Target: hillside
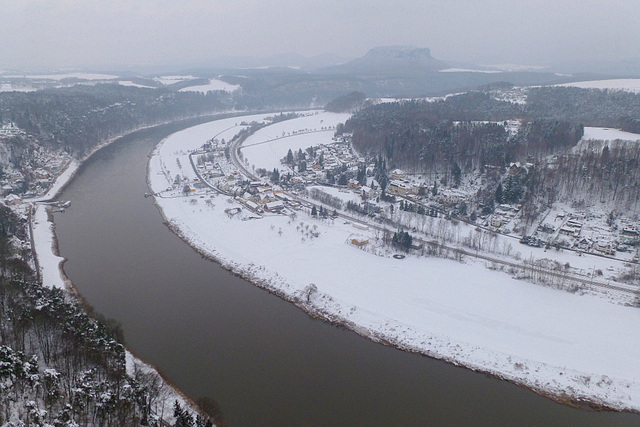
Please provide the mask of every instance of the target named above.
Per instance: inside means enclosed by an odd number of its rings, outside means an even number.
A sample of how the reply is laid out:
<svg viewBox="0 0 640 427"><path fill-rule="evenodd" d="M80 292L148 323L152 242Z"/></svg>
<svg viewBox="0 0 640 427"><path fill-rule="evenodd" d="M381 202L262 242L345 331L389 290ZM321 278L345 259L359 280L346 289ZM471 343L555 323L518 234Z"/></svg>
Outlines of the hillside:
<svg viewBox="0 0 640 427"><path fill-rule="evenodd" d="M542 87L518 90L521 97L515 97L515 102L505 100L515 89L506 89L471 92L435 101L409 101L372 106L359 111L345 124L344 131L352 134L353 146L358 152L387 165L387 172L398 167L416 174L431 174L437 185L457 187L465 178L476 182L474 189L476 196L455 209L474 216L493 211L493 204L505 202L523 206L528 221L533 221L557 200L589 206L597 201L611 211L625 211L638 212L639 177L640 164L637 144L618 144L606 143L592 144L590 149L576 149L586 126L612 127L632 132L639 131L640 96L636 93L562 87ZM527 165L525 174L508 170L514 164Z"/></svg>

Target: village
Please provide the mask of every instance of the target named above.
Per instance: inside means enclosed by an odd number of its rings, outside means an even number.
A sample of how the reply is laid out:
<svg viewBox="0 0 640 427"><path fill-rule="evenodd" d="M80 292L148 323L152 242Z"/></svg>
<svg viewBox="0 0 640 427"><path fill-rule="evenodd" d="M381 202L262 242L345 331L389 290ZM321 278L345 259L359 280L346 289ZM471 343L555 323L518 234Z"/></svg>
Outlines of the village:
<svg viewBox="0 0 640 427"><path fill-rule="evenodd" d="M514 243L493 243L493 252L518 258L524 250L512 249L516 242L528 247L595 255L627 263L630 270L638 261L640 227L637 218L630 218L619 212L607 211L600 207L578 207L556 203L527 226L519 204L497 203L489 209L478 202L478 190L488 181L495 182L496 177L517 177L536 167L531 163L513 163L503 169L486 165L484 172L470 176L462 175L457 186L443 175L410 173L396 168L381 176L376 160L365 160L351 149L350 134L334 135L335 126L327 126L318 131L311 129L292 131L267 142L283 154L277 168L249 167L249 160L243 157L243 146L237 149L241 158L235 161L230 150L238 129L228 139L212 137L196 150L191 150L176 159L179 173L172 175L172 191L180 190L183 196L209 197L208 192L231 196L254 220L266 215L289 215L301 212L320 217L352 216L360 223L395 230L405 230L417 237L422 236L476 250L482 249L477 237L461 236L456 224L462 223L495 240L496 235ZM4 165L0 179L1 191L6 205L20 204L25 199L39 196L45 193L71 159L64 152L51 153L31 141L31 137L11 122L0 128L0 150ZM304 134L315 138L314 143L295 149L288 148L287 142L292 136ZM12 166L11 158L20 150L10 144L24 144L20 169ZM360 247L371 243L364 232L353 243ZM427 218L448 220L448 228L434 225ZM610 273L610 278L636 280L635 275L623 274L616 276ZM229 208L228 215L237 215L239 208ZM236 128L248 129L251 124L242 122ZM264 124L267 128L272 125L268 117ZM505 128L512 129L513 123L505 123ZM558 161L555 157L547 160L551 164ZM195 174L185 173L190 168Z"/></svg>
<svg viewBox="0 0 640 427"><path fill-rule="evenodd" d="M190 151L187 156L196 174L192 179L186 174L176 174L172 190L181 189L184 195L205 198L208 193L214 192L232 197L251 214L248 218L258 219L265 215L290 215L302 211L310 215L336 218L340 214L358 218L362 223L387 227L433 237L459 245L479 249L469 236L452 237L454 232L427 222L425 218L439 218L449 220L451 230L455 229L457 223L463 223L488 236L502 236L509 241L530 247L558 251L570 250L579 255L586 253L624 262L638 262L637 245L640 239L637 221L619 214L607 213L600 209L578 208L557 204L539 216L534 224L525 226L520 204L500 203L490 209L477 209L477 195L479 187L489 176L498 173L508 177L526 173L534 164L513 163L504 170L496 171L496 167L487 167L484 175L464 176L457 187L437 176L414 174L397 169L388 172L383 186L376 178L378 168L374 161L366 161L351 150L349 133L324 142L295 150L286 148L286 137L277 142L280 151L288 153L280 159L280 167L269 170L254 166L249 173L247 158L238 168L230 154L231 140L211 138L197 150ZM504 243L503 255L519 257L519 251ZM358 247L370 242L366 237L353 240ZM235 215L241 209L229 208L228 215Z"/></svg>

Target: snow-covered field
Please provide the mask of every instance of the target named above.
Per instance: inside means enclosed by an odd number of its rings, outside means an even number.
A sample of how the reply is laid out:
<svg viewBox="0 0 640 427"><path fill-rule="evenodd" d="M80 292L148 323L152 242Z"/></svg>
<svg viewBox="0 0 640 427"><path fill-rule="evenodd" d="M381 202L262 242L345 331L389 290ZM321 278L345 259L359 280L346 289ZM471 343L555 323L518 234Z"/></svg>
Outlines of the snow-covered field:
<svg viewBox="0 0 640 427"><path fill-rule="evenodd" d="M26 75L14 75L6 76L4 77L17 78L35 79L42 80L44 79L49 80L54 80L59 81L65 79L97 80L109 80L116 79L118 76L106 74L75 72L70 73L52 74Z"/></svg>
<svg viewBox="0 0 640 427"><path fill-rule="evenodd" d="M38 89L31 87L33 86L22 84L18 85L10 83L1 83L0 86L0 92L32 92L37 90Z"/></svg>
<svg viewBox="0 0 640 427"><path fill-rule="evenodd" d="M606 89L626 91L637 93L640 93L640 79L612 79L608 80L587 81L567 83L558 85L559 86L574 87L592 89Z"/></svg>
<svg viewBox="0 0 640 427"><path fill-rule="evenodd" d="M215 79L210 79L208 84L204 85L191 86L180 89L180 91L187 92L195 92L206 93L212 91L221 91L232 92L240 88L240 86L227 83L221 80Z"/></svg>
<svg viewBox="0 0 640 427"><path fill-rule="evenodd" d="M65 259L55 254L54 249L54 240L53 223L49 222L45 204L36 206L31 225L32 225L33 240L35 245L34 249L38 260L43 286L51 288L57 287L63 290L67 288L64 279L61 274L60 264Z"/></svg>
<svg viewBox="0 0 640 427"><path fill-rule="evenodd" d="M605 145L609 146L611 148L621 144L640 144L640 134L630 133L619 129L596 127L585 127L583 137L576 146L572 148L572 152L594 151L601 152Z"/></svg>
<svg viewBox="0 0 640 427"><path fill-rule="evenodd" d="M514 279L503 273L487 269L482 263L410 256L395 260L387 248L377 244L376 232L359 228L343 220L316 219L301 210L294 215L266 215L260 219L246 210L231 216L228 209L240 206L227 197L204 191L184 198L180 191L166 192L176 173L176 159L201 146L205 141L237 124L241 117L206 124L172 135L159 144L150 160L148 179L154 192L165 191L155 199L172 228L198 249L210 255L231 270L329 320L344 324L363 335L499 376L555 396L582 399L620 409L640 410L640 340L633 339L633 328L640 320L640 309L613 304L594 296L573 294ZM281 139L243 149L248 162L259 167L275 165L275 160L283 157L294 139ZM290 130L317 129L331 124L319 114L309 118L292 120L262 130L245 142L251 144L281 136ZM363 250L351 244L351 238L364 236L372 242ZM191 165L184 158L179 162L185 175ZM330 140L331 133L327 131L314 134ZM270 146L271 154L256 148Z"/></svg>
<svg viewBox="0 0 640 427"><path fill-rule="evenodd" d="M178 75L174 75L170 76L162 76L154 78L154 80L164 85L169 85L173 84L187 80L191 80L196 78L196 77L189 75L184 76Z"/></svg>
<svg viewBox="0 0 640 427"><path fill-rule="evenodd" d="M480 73L486 73L491 74L496 73L500 73L503 71L497 70L487 70L475 69L453 68L449 68L445 69L439 70L439 72L447 73L458 72Z"/></svg>
<svg viewBox="0 0 640 427"><path fill-rule="evenodd" d="M119 80L118 83L119 85L124 86L130 87L147 88L152 88L154 87L150 86L138 84L128 80Z"/></svg>
<svg viewBox="0 0 640 427"><path fill-rule="evenodd" d="M309 147L330 142L335 132L337 124L346 121L350 115L346 113L316 112L311 112L308 116L292 120L288 120L260 129L244 141L242 151L245 158L249 160L250 164L255 161L255 166L269 170L283 168L280 160L286 156L289 149L295 152L300 149L305 150ZM277 143L271 144L264 141L277 141Z"/></svg>
<svg viewBox="0 0 640 427"><path fill-rule="evenodd" d="M627 141L640 141L640 134L638 134L627 132L617 129L597 127L585 127L584 130L583 140L595 140L612 141L616 140Z"/></svg>

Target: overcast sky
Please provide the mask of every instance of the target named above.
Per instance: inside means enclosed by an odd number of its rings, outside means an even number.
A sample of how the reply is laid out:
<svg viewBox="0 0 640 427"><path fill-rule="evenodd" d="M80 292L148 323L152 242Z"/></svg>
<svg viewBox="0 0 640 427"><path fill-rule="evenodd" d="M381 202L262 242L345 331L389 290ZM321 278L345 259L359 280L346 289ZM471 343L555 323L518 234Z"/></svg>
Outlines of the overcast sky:
<svg viewBox="0 0 640 427"><path fill-rule="evenodd" d="M364 0L108 0L0 0L0 69L33 67L132 66L164 65L189 66L210 63L211 59L223 56L264 56L292 52L310 56L327 53L349 58L364 55L371 47L383 45L408 45L431 48L432 55L438 59L468 61L478 63L515 63L533 65L544 65L568 59L592 59L613 60L640 57L640 1L636 0Z"/></svg>

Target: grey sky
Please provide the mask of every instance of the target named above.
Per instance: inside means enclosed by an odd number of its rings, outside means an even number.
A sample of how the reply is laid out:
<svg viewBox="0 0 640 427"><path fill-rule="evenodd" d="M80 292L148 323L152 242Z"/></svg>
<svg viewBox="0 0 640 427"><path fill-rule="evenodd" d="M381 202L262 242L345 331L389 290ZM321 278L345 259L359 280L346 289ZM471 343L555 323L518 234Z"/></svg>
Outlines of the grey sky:
<svg viewBox="0 0 640 427"><path fill-rule="evenodd" d="M526 0L449 0L314 0L182 0L0 0L0 69L41 66L62 67L113 65L197 65L219 56L262 56L294 52L308 56L330 53L349 58L363 55L369 48L380 45L411 45L430 48L435 58L483 63L506 63L547 64L567 59L591 59L614 60L640 56L640 3L636 0Z"/></svg>

